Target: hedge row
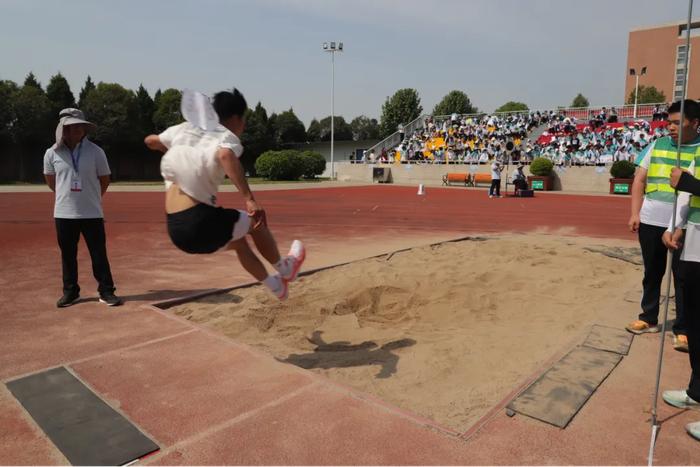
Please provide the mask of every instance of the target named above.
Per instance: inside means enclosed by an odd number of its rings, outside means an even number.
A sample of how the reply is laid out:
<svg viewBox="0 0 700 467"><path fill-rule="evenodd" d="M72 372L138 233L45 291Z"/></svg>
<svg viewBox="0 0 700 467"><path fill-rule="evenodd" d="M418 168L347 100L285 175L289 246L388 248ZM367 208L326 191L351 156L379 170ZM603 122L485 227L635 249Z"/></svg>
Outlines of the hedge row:
<svg viewBox="0 0 700 467"><path fill-rule="evenodd" d="M326 161L322 155L311 151L284 150L280 151L268 151L260 155L255 164L255 168L257 175L271 180L297 180L302 177L307 178L314 178L320 175L325 171Z"/></svg>

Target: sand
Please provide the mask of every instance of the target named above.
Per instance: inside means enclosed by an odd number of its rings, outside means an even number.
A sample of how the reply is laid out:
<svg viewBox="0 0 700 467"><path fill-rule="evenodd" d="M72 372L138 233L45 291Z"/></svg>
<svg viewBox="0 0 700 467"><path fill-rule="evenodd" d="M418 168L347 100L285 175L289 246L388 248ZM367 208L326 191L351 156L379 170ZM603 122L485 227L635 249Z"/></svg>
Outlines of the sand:
<svg viewBox="0 0 700 467"><path fill-rule="evenodd" d="M266 351L278 359L296 365L371 394L458 431L463 432L555 355L583 340L594 323L621 328L638 314L642 272L636 247L628 242L542 235L508 235L422 247L382 257L363 260L303 277L290 286L290 300L280 303L260 287L241 289L175 307L174 312L190 320L210 326L236 340Z"/></svg>

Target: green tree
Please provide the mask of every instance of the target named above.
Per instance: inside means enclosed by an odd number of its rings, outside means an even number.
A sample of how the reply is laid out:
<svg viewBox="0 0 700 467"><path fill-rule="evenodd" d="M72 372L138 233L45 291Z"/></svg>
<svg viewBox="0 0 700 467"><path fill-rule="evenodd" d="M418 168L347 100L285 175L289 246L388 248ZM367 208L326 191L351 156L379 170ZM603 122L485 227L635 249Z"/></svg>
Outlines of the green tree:
<svg viewBox="0 0 700 467"><path fill-rule="evenodd" d="M509 112L524 111L528 111L529 109L527 105L521 102L509 101L494 111L497 112Z"/></svg>
<svg viewBox="0 0 700 467"><path fill-rule="evenodd" d="M143 137L154 132L155 128L153 122L153 118L155 110L155 105L154 101L150 96L142 84L140 84L135 97L136 129L138 133L139 137Z"/></svg>
<svg viewBox="0 0 700 467"><path fill-rule="evenodd" d="M356 141L379 139L380 133L379 122L375 119L371 119L363 115L360 115L351 121L350 125L352 132L352 139Z"/></svg>
<svg viewBox="0 0 700 467"><path fill-rule="evenodd" d="M24 86L29 86L34 87L38 89L43 92L43 89L41 85L37 80L33 72L30 72L26 77L24 82Z"/></svg>
<svg viewBox="0 0 700 467"><path fill-rule="evenodd" d="M53 120L51 112L51 103L45 93L39 88L31 84L25 85L14 94L14 102L11 104L14 109L16 120L13 130L16 139L20 144L24 145L37 143L38 146L43 146L50 141L53 134L52 127Z"/></svg>
<svg viewBox="0 0 700 467"><path fill-rule="evenodd" d="M307 140L312 142L316 142L321 141L321 129L320 122L314 118L310 123L307 132Z"/></svg>
<svg viewBox="0 0 700 467"><path fill-rule="evenodd" d="M256 159L263 153L273 148L274 144L273 132L265 109L259 101L253 110L249 109L246 112L246 128L242 136L241 141L245 149L241 161L247 171L254 172Z"/></svg>
<svg viewBox="0 0 700 467"><path fill-rule="evenodd" d="M153 117L153 121L156 132L161 132L169 127L183 122L184 120L180 111L181 93L178 89L168 88L156 99L154 99L155 107L155 111Z"/></svg>
<svg viewBox="0 0 700 467"><path fill-rule="evenodd" d="M590 106L588 99L580 93L578 93L576 97L573 100L571 106L573 108L586 108Z"/></svg>
<svg viewBox="0 0 700 467"><path fill-rule="evenodd" d="M17 92L19 91L19 87L12 81L4 80L0 82L0 144L7 144L11 142L13 138L13 126L15 125L16 117L14 106Z"/></svg>
<svg viewBox="0 0 700 467"><path fill-rule="evenodd" d="M97 126L93 137L107 149L122 148L126 146L136 144L139 139L135 131L136 109L135 96L133 92L115 83L106 83L100 82L93 91L86 96L83 110L87 118Z"/></svg>
<svg viewBox="0 0 700 467"><path fill-rule="evenodd" d="M96 86L89 75L88 75L85 83L79 94L79 98L78 103L79 108L82 109L88 94L94 90Z"/></svg>
<svg viewBox="0 0 700 467"><path fill-rule="evenodd" d="M443 97L443 99L433 108L433 115L450 115L455 113L458 114L471 114L479 111L472 105L468 96L464 92L457 90L453 90Z"/></svg>
<svg viewBox="0 0 700 467"><path fill-rule="evenodd" d="M274 119L271 118L272 122L275 142L278 144L282 144L296 142L302 142L306 141L306 132L303 124L294 113L292 107L289 110L276 115Z"/></svg>
<svg viewBox="0 0 700 467"><path fill-rule="evenodd" d="M157 89L157 91L155 92L153 100L156 107L157 108L159 104L160 100L162 96L162 92L161 89Z"/></svg>
<svg viewBox="0 0 700 467"><path fill-rule="evenodd" d="M415 89L409 88L399 89L393 96L387 98L382 107L382 113L380 123L381 137L386 137L397 131L398 125L408 123L414 120L420 116L423 109L420 103L420 98L418 93Z"/></svg>
<svg viewBox="0 0 700 467"><path fill-rule="evenodd" d="M352 129L342 116L335 116L333 124L334 140L341 141L352 140ZM329 116L319 121L319 135L320 141L330 141L331 137L331 117Z"/></svg>
<svg viewBox="0 0 700 467"><path fill-rule="evenodd" d="M32 84L23 86L14 94L10 105L14 112L15 120L11 130L18 148L18 178L22 181L38 181L41 176L41 157L36 156L53 143L55 138L54 128L57 119L51 117L51 103L43 90Z"/></svg>
<svg viewBox="0 0 700 467"><path fill-rule="evenodd" d="M46 93L48 98L51 102L52 107L51 111L53 116L57 116L60 111L65 108L72 108L76 107L75 98L65 77L60 72L53 76L52 76L47 86Z"/></svg>
<svg viewBox="0 0 700 467"><path fill-rule="evenodd" d="M666 102L666 97L663 91L659 91L656 87L652 86L647 86L641 85L638 89L637 104L646 104L661 103ZM628 97L627 102L629 104L634 104L635 100L635 92L633 88Z"/></svg>

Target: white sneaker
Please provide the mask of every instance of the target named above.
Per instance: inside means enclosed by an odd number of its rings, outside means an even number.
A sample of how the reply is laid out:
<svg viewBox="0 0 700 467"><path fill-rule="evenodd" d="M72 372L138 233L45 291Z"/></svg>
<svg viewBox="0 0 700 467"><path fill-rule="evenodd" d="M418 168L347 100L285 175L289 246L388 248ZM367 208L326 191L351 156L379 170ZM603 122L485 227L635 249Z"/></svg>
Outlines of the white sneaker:
<svg viewBox="0 0 700 467"><path fill-rule="evenodd" d="M285 301L288 297L288 283L287 281L280 278L279 282L279 286L274 289L275 290L271 289L271 292L281 301Z"/></svg>
<svg viewBox="0 0 700 467"><path fill-rule="evenodd" d="M700 402L698 402L688 396L685 390L668 390L663 392L662 397L665 402L675 407L683 409L696 409L700 408Z"/></svg>
<svg viewBox="0 0 700 467"><path fill-rule="evenodd" d="M271 293L281 301L287 300L288 294L288 285L287 281L283 280L279 274L274 276L270 276L262 282L268 289Z"/></svg>
<svg viewBox="0 0 700 467"><path fill-rule="evenodd" d="M687 424L685 428L689 435L696 439L696 440L700 440L700 422L694 422Z"/></svg>
<svg viewBox="0 0 700 467"><path fill-rule="evenodd" d="M281 280L281 286L275 294L280 301L285 301L288 297L288 282L284 280Z"/></svg>
<svg viewBox="0 0 700 467"><path fill-rule="evenodd" d="M306 253L305 248L302 242L298 240L294 240L290 248L288 255L285 259L285 262L289 261L290 265L284 273L280 272L281 278L286 282L293 282L296 278L305 259Z"/></svg>

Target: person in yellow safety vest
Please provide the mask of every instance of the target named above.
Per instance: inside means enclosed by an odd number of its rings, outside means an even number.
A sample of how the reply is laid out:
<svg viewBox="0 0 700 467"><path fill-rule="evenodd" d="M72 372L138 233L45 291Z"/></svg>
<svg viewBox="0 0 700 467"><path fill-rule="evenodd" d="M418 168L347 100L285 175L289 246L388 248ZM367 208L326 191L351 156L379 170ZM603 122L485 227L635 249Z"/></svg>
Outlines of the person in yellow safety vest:
<svg viewBox="0 0 700 467"><path fill-rule="evenodd" d="M670 184L679 190L677 221L675 226L670 225L663 237L664 244L676 252L682 250L680 258L680 271L688 285L684 290L683 300L686 312L688 345L691 375L687 390L664 390L662 397L668 404L681 408L700 408L700 289L697 285L700 281L700 154L697 154L692 171L685 171L674 167L671 172ZM693 102L688 112L689 104L685 104L685 113L686 117L683 128L684 136L686 131L697 136L698 123L700 119L700 104ZM696 439L700 440L700 422L694 422L686 425L687 432ZM670 123L678 120L678 114L674 113L668 115ZM676 227L672 233L672 227Z"/></svg>
<svg viewBox="0 0 700 467"><path fill-rule="evenodd" d="M672 218L675 191L670 184L671 169L676 165L677 145L680 121L680 100L671 106L673 118L669 118L669 136L658 139L646 147L636 160L638 166L632 189L631 216L628 224L631 230L638 233L644 266L643 293L641 304L641 312L637 318L625 327L628 331L637 334L652 332L659 332L658 319L661 287L666 268L667 252L662 240L663 234ZM680 251L675 251L672 257L672 269L675 292L676 318L673 325L674 340L673 344L675 349L681 351L688 351L685 312L686 308L683 301L684 280L679 267ZM683 140L680 146L681 153L680 164L683 169L693 169L695 156L700 154L700 140L697 132L700 107L695 101L686 100L685 109L688 128L683 129Z"/></svg>

